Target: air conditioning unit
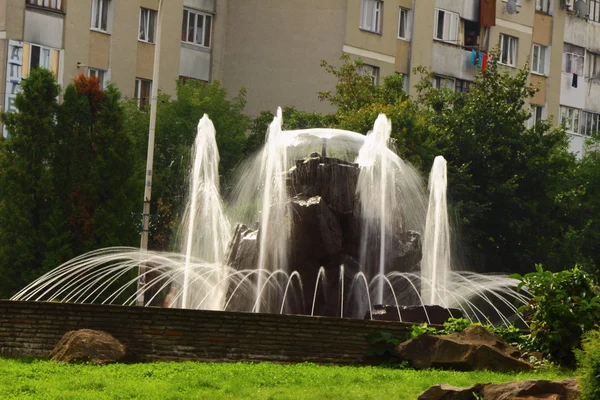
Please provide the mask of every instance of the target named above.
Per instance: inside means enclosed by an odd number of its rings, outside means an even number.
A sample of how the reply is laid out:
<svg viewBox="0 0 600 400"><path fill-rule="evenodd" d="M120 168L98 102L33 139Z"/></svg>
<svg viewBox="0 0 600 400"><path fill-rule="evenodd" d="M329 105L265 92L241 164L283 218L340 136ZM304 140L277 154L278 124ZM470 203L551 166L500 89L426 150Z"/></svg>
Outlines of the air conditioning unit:
<svg viewBox="0 0 600 400"><path fill-rule="evenodd" d="M569 10L573 10L574 0L560 0L560 4L561 8Z"/></svg>

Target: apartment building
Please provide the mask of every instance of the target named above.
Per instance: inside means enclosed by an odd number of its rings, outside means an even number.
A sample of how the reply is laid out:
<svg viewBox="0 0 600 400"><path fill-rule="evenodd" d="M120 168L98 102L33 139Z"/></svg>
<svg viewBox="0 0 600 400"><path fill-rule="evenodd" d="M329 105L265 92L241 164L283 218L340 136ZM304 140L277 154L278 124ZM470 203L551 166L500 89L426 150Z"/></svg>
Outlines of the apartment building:
<svg viewBox="0 0 600 400"><path fill-rule="evenodd" d="M124 96L138 98L141 105L149 103L152 84L154 55L157 39L157 14L158 0L0 0L0 65L7 67L0 69L0 106L6 110L13 110L15 97L22 79L27 77L32 68L43 67L53 72L59 84L65 86L80 74L98 77L104 86L109 80L118 87ZM190 78L210 81L211 55L213 22L215 17L215 0L167 0L161 18L159 88L169 94L175 94L176 80L182 78Z"/></svg>
<svg viewBox="0 0 600 400"><path fill-rule="evenodd" d="M600 128L600 0L368 0L348 0L348 6L344 52L360 57L368 64L374 79L393 73L405 73L405 87L411 94L415 94L415 85L421 77L414 74L413 68L422 65L428 67L435 75L435 85L461 91L467 90L481 66L480 60L493 47L498 46L500 51L499 63L509 70L522 67L529 58L530 64L530 81L540 89L530 100L532 115L530 123L542 118L550 118L555 125L564 124L571 136L570 150L582 155L586 137Z"/></svg>

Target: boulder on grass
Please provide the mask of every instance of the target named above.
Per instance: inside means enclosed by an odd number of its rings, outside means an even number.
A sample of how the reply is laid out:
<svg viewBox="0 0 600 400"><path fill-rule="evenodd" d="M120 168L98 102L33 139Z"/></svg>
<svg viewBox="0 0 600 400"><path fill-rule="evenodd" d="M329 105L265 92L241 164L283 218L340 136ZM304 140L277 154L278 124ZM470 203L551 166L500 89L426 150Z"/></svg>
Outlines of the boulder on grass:
<svg viewBox="0 0 600 400"><path fill-rule="evenodd" d="M418 400L468 400L473 399L475 394L481 398L489 400L575 400L579 398L580 394L576 378L559 381L531 380L510 382L499 384L478 384L468 387L461 388L445 384L432 386L419 396Z"/></svg>
<svg viewBox="0 0 600 400"><path fill-rule="evenodd" d="M118 340L108 333L101 331L86 329L66 332L50 354L51 360L70 363L77 362L89 362L95 364L106 364L123 360L127 354L125 346Z"/></svg>
<svg viewBox="0 0 600 400"><path fill-rule="evenodd" d="M499 336L488 331L483 327L475 325L467 328L461 332L442 336L425 335L400 343L395 349L396 354L400 359L407 360L417 369L435 368L467 371L476 370L487 370L508 372L513 371L524 371L531 370L532 366L519 358L520 352L515 348L506 344Z"/></svg>
<svg viewBox="0 0 600 400"><path fill-rule="evenodd" d="M478 384L467 387L457 387L447 384L433 385L418 397L418 400L474 400L474 394L480 395L479 394L484 385Z"/></svg>

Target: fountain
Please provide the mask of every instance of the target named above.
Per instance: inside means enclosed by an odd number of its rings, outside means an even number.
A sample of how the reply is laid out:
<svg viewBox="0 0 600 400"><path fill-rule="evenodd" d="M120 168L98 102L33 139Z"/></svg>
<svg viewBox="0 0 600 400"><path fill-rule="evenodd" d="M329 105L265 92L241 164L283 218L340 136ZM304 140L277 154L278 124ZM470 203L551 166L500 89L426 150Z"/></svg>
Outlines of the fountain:
<svg viewBox="0 0 600 400"><path fill-rule="evenodd" d="M475 321L507 324L520 318L516 307L527 302L526 294L515 292L516 281L506 277L455 271L451 269L450 231L446 207L446 160L437 156L429 180L429 199L419 173L390 149L391 122L381 114L368 135L333 129L283 130L280 108L269 128L263 149L241 167L237 185L230 201L225 205L219 195L218 158L213 122L205 115L199 123L190 178L190 191L183 224L181 252L175 253L142 252L133 248L111 248L98 250L73 259L41 277L16 294L12 299L133 305L141 296L145 305L233 311L283 313L406 320L416 312L423 321L438 322L430 310L442 310L443 317L463 315ZM142 286L138 287L138 268L142 271Z"/></svg>

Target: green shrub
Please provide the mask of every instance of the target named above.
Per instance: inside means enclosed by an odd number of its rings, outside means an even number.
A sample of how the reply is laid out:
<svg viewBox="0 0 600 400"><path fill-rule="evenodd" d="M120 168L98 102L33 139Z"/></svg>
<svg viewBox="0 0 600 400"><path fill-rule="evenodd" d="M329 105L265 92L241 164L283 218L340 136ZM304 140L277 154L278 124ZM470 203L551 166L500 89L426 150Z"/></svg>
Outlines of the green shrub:
<svg viewBox="0 0 600 400"><path fill-rule="evenodd" d="M591 329L600 319L600 298L594 289L594 282L584 271L577 266L571 270L556 272L544 271L541 265L536 265L536 272L530 273L524 276L512 275L519 280L518 290L525 286L532 296L528 305L522 307L521 311L525 312L530 320L530 327L532 340L535 347L551 360L565 366L571 367L575 366L574 350L580 347L582 334Z"/></svg>
<svg viewBox="0 0 600 400"><path fill-rule="evenodd" d="M582 348L575 351L577 362L579 366L579 373L582 392L581 400L595 400L600 399L600 330L588 331L583 337L582 342Z"/></svg>

